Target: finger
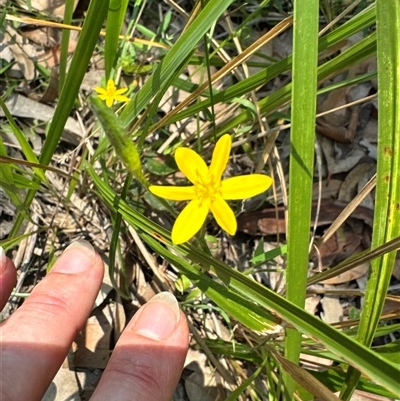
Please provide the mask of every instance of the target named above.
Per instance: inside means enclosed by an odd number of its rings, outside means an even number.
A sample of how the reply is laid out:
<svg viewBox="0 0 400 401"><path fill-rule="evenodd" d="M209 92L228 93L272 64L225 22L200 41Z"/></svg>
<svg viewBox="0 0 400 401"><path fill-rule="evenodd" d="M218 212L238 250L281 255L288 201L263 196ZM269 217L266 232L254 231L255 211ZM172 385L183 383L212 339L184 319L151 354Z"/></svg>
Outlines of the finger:
<svg viewBox="0 0 400 401"><path fill-rule="evenodd" d="M11 400L40 400L63 361L73 340L87 318L92 308L96 296L101 285L104 271L102 260L90 244L85 241L79 241L70 245L55 264L46 278L38 284L24 303L13 315L0 326L1 352L0 399Z"/></svg>
<svg viewBox="0 0 400 401"><path fill-rule="evenodd" d="M0 245L0 311L3 309L11 293L16 281L16 270L14 264L6 256L4 250Z"/></svg>
<svg viewBox="0 0 400 401"><path fill-rule="evenodd" d="M189 333L186 318L172 294L164 292L154 297L135 314L120 338L104 373L91 401L107 401L111 399L122 401L134 400L149 401L166 401L171 399L182 372L183 366L188 349Z"/></svg>

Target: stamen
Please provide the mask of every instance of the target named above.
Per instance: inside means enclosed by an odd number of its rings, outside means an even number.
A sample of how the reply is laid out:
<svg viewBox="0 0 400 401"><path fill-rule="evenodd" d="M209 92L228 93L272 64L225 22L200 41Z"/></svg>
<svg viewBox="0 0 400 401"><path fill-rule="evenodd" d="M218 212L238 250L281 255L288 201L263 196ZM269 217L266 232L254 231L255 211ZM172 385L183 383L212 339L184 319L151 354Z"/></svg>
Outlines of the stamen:
<svg viewBox="0 0 400 401"><path fill-rule="evenodd" d="M205 176L200 175L197 171L197 181L194 186L195 186L195 190L196 196L201 202L206 199L214 200L215 196L220 192L221 182L220 180L216 180L212 174L208 174Z"/></svg>

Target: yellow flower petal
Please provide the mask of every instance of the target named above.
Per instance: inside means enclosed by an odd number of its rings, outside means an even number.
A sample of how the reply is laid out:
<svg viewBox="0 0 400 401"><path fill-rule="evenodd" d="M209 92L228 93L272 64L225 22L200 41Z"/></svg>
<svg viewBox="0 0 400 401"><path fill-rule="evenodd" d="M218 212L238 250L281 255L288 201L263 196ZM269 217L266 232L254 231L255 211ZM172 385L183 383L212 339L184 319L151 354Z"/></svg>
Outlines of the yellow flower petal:
<svg viewBox="0 0 400 401"><path fill-rule="evenodd" d="M179 201L190 200L195 199L195 193L193 185L189 187L172 186L150 186L149 189L152 193L162 198Z"/></svg>
<svg viewBox="0 0 400 401"><path fill-rule="evenodd" d="M131 99L130 98L122 94L125 93L128 89L129 88L125 88L117 89L113 80L109 79L107 83L106 88L96 87L95 90L99 95L99 98L106 101L106 106L111 107L114 103L114 101L123 102L127 102Z"/></svg>
<svg viewBox="0 0 400 401"><path fill-rule="evenodd" d="M122 95L123 94L128 91L128 88L121 88L119 89L114 91L114 96Z"/></svg>
<svg viewBox="0 0 400 401"><path fill-rule="evenodd" d="M113 79L109 79L107 82L107 84L106 88L108 92L114 92L116 88L115 85L114 81Z"/></svg>
<svg viewBox="0 0 400 401"><path fill-rule="evenodd" d="M258 174L249 174L251 175L246 175L228 178L228 179L222 181L221 190L222 198L228 200L236 200L249 198L259 194L267 190L271 186L273 181L272 178L266 175Z"/></svg>
<svg viewBox="0 0 400 401"><path fill-rule="evenodd" d="M219 180L222 176L222 175L226 168L228 162L232 144L231 136L228 134L224 134L217 142L215 148L213 152L212 159L210 167L210 172L214 177L214 178Z"/></svg>
<svg viewBox="0 0 400 401"><path fill-rule="evenodd" d="M173 244L180 244L186 242L196 234L200 230L206 219L207 215L209 211L209 206L208 202L201 202L198 200L192 200L182 211L177 218L173 227L171 236Z"/></svg>
<svg viewBox="0 0 400 401"><path fill-rule="evenodd" d="M130 98L126 96L122 95L114 95L113 98L115 101L122 102L126 102L130 101Z"/></svg>
<svg viewBox="0 0 400 401"><path fill-rule="evenodd" d="M106 94L99 94L98 97L102 100L106 100L108 97L108 95Z"/></svg>
<svg viewBox="0 0 400 401"><path fill-rule="evenodd" d="M107 95L107 89L101 87L97 87L93 89L98 93L102 95Z"/></svg>
<svg viewBox="0 0 400 401"><path fill-rule="evenodd" d="M208 168L201 156L191 149L183 147L181 147L176 150L175 155L175 159L179 169L192 183L196 183L199 175L204 177L208 175Z"/></svg>
<svg viewBox="0 0 400 401"><path fill-rule="evenodd" d="M211 211L217 222L220 227L231 235L235 235L237 228L237 221L235 216L232 210L228 204L222 198L218 196L211 202L210 207Z"/></svg>

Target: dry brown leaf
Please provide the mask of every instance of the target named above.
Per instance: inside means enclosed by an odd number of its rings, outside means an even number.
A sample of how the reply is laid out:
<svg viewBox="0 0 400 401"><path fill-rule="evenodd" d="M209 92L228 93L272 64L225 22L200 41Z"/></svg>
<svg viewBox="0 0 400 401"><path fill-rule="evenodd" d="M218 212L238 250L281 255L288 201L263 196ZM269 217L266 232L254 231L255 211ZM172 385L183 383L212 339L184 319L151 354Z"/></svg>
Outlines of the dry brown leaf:
<svg viewBox="0 0 400 401"><path fill-rule="evenodd" d="M43 27L39 27L35 25L28 25L23 27L20 31L21 35L26 38L33 42L41 47L50 48L61 43L61 36L62 32L61 29L45 26Z"/></svg>
<svg viewBox="0 0 400 401"><path fill-rule="evenodd" d="M337 230L331 237L318 248L318 252L315 252L313 256L314 263L321 267L325 267L339 263L348 257L354 255L362 242L363 237L349 226L348 225L344 225Z"/></svg>
<svg viewBox="0 0 400 401"><path fill-rule="evenodd" d="M47 68L53 68L54 66L58 66L60 62L61 53L61 49L60 45L57 45L52 47L39 57L38 58L38 63L44 67ZM69 43L68 50L68 54L73 53L77 45L77 41L73 40L70 40Z"/></svg>
<svg viewBox="0 0 400 401"><path fill-rule="evenodd" d="M321 184L322 188L321 199L337 199L340 188L343 182L342 180L335 179L332 179L328 180L323 180ZM313 186L313 200L317 200L319 197L319 184L317 181Z"/></svg>
<svg viewBox="0 0 400 401"><path fill-rule="evenodd" d="M320 296L316 295L312 295L312 296L307 297L305 303L305 310L312 315L314 315L316 312L318 304L319 306L320 300Z"/></svg>
<svg viewBox="0 0 400 401"><path fill-rule="evenodd" d="M18 66L22 74L27 81L32 81L35 77L35 69L34 60L37 56L36 47L30 43L17 31L8 24L5 31L2 40L3 44L9 47Z"/></svg>
<svg viewBox="0 0 400 401"><path fill-rule="evenodd" d="M19 117L36 119L42 121L50 121L54 114L54 108L50 106L17 94L12 94L6 99L5 103L10 113L15 117ZM73 118L69 117L65 126L65 130L63 134L62 138L75 146L79 144L82 138L82 131L80 126ZM4 113L2 109L0 109L0 117L4 117Z"/></svg>
<svg viewBox="0 0 400 401"><path fill-rule="evenodd" d="M323 309L323 313L321 313L321 319L325 322L330 324L343 321L344 314L342 305L339 300L339 296L337 295L325 294L321 300L321 304ZM336 288L332 286L325 285L326 288Z"/></svg>
<svg viewBox="0 0 400 401"><path fill-rule="evenodd" d="M347 144L342 144L336 143L332 140L324 136L319 136L320 144L327 164L327 168L329 176L340 173L349 171L359 162L361 158L367 156L366 151L362 149L357 145L350 146Z"/></svg>
<svg viewBox="0 0 400 401"><path fill-rule="evenodd" d="M338 284L350 282L350 281L359 279L359 278L364 276L367 274L369 267L369 263L365 263L363 264L358 266L352 269L338 275L330 279L325 280L320 283L327 284Z"/></svg>
<svg viewBox="0 0 400 401"><path fill-rule="evenodd" d="M30 11L30 8L31 7L36 10L44 13L50 16L61 18L64 16L65 4L65 0L30 0L29 2L30 6L29 8L26 2L21 0L17 2L25 9ZM74 10L78 2L78 0L74 0Z"/></svg>
<svg viewBox="0 0 400 401"><path fill-rule="evenodd" d="M343 183L340 188L337 200L345 202L350 202L356 195L359 191L359 185L361 181L365 184L374 174L376 170L376 164L369 160L369 161L357 164L349 173L346 177Z"/></svg>
<svg viewBox="0 0 400 401"><path fill-rule="evenodd" d="M285 370L293 378L305 389L315 396L322 400L327 401L338 401L341 400L337 397L324 385L310 373L305 369L299 366L283 357L279 354L273 350L273 355L279 362Z"/></svg>
<svg viewBox="0 0 400 401"><path fill-rule="evenodd" d="M253 235L275 235L278 233L285 233L286 227L284 216L284 207L281 207L264 209L256 211L246 212L238 216L238 230ZM345 207L347 205L342 202L330 200L323 200L321 204L321 212L318 221L318 226L322 226L331 224ZM351 217L364 221L367 225L372 226L373 210L360 206L353 211ZM313 201L312 212L311 226L314 225L314 218L316 214L317 203Z"/></svg>
<svg viewBox="0 0 400 401"><path fill-rule="evenodd" d="M210 368L208 360L205 354L199 351L190 348L187 355L185 363L185 370L193 372L185 378L185 389L190 401L207 400L214 401L218 399L218 390L214 375Z"/></svg>

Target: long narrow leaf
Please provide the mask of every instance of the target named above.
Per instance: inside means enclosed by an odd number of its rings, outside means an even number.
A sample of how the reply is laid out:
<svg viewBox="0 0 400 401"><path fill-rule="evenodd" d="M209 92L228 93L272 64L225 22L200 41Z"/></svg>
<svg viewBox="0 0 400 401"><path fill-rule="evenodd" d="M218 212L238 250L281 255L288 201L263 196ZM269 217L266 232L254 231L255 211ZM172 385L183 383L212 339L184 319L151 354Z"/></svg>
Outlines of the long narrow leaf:
<svg viewBox="0 0 400 401"><path fill-rule="evenodd" d="M129 2L128 0L110 0L109 12L108 12L106 28L105 48L104 52L105 60L105 65L106 79L110 78L111 71L114 66L115 62L118 52L118 43L121 29Z"/></svg>
<svg viewBox="0 0 400 401"><path fill-rule="evenodd" d="M179 253L196 264L209 267L215 271L218 277L226 277L230 279L229 286L244 297L258 304L267 310L275 313L287 323L293 325L297 330L323 344L326 348L357 369L362 369L363 373L387 389L400 397L400 392L398 386L398 378L400 374L400 369L380 355L366 347L291 303L279 295L222 262L214 259L191 244L186 244L179 246L173 246L170 239L170 234L163 228L159 226L130 206L126 202L121 200L118 204L118 210L126 221L130 222L145 240L149 240L149 234L143 234L151 232L151 236L175 249L174 251ZM113 208L114 200L117 195L96 174L92 168L88 166L88 171L92 178L100 195L110 208ZM180 270L195 283L202 279L203 275L207 276L203 271L196 268L190 263L179 266ZM156 248L160 253L165 247ZM154 240L151 240L150 244L154 246Z"/></svg>
<svg viewBox="0 0 400 401"><path fill-rule="evenodd" d="M400 92L400 78L399 74L400 56L400 1L377 0L377 39L379 115L378 124L378 153L377 176L375 210L373 230L372 249L380 246L400 235ZM361 316L357 339L367 346L371 345L382 312L396 257L396 251L392 251L372 261L369 280L367 285L364 305ZM349 400L362 373L350 368L342 392L342 399Z"/></svg>
<svg viewBox="0 0 400 401"><path fill-rule="evenodd" d="M72 61L69 71L65 80L55 112L43 147L39 162L46 165L49 164L61 137L65 125L78 93L83 78L88 66L102 26L108 10L108 0L92 0L89 6L86 17ZM12 230L10 236L16 235L24 219L23 214L18 214ZM27 193L24 205L28 209L36 193L34 189Z"/></svg>
<svg viewBox="0 0 400 401"><path fill-rule="evenodd" d="M303 308L305 303L309 257L309 237L313 188L314 152L316 107L317 77L318 43L319 0L310 0L306 2L295 2L294 15L294 44L293 53L292 108L291 116L292 126L290 137L291 142L289 178L289 195L288 214L286 288L287 299L295 305ZM301 333L288 327L286 331L285 346L285 355L291 362L298 363L301 349ZM295 389L292 375L285 373L287 391L292 395Z"/></svg>
<svg viewBox="0 0 400 401"><path fill-rule="evenodd" d="M158 93L166 90L166 84L176 73L182 66L183 62L188 62L190 56L195 49L197 44L219 17L234 0L210 0L204 8L179 38L170 50L157 68L138 93L133 98L121 114L121 118L124 126L130 124L149 103L152 98Z"/></svg>

